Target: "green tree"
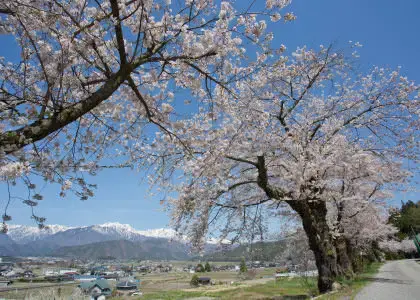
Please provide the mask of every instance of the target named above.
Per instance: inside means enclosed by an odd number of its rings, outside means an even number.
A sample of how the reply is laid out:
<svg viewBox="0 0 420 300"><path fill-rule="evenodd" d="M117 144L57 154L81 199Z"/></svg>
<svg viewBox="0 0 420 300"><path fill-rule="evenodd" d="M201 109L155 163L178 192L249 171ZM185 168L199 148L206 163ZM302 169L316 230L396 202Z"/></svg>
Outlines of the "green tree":
<svg viewBox="0 0 420 300"><path fill-rule="evenodd" d="M244 258L242 258L240 266L240 273L244 273L247 272L248 269L247 268L246 263Z"/></svg>
<svg viewBox="0 0 420 300"><path fill-rule="evenodd" d="M391 223L399 229L399 238L404 238L412 234L411 228L413 228L417 233L420 232L420 201L416 203L410 200L405 203L402 203L401 209L397 209L390 212L390 216L389 221Z"/></svg>
<svg viewBox="0 0 420 300"><path fill-rule="evenodd" d="M205 269L201 263L200 263L196 266L195 271L198 272L205 272Z"/></svg>
<svg viewBox="0 0 420 300"><path fill-rule="evenodd" d="M190 283L191 286L193 286L197 287L199 285L198 274L197 276L196 274L192 276Z"/></svg>
<svg viewBox="0 0 420 300"><path fill-rule="evenodd" d="M78 272L80 274L84 274L89 271L87 270L89 269L87 269L83 267L79 269Z"/></svg>
<svg viewBox="0 0 420 300"><path fill-rule="evenodd" d="M211 267L209 263L207 261L204 268L205 270L205 272L211 272Z"/></svg>

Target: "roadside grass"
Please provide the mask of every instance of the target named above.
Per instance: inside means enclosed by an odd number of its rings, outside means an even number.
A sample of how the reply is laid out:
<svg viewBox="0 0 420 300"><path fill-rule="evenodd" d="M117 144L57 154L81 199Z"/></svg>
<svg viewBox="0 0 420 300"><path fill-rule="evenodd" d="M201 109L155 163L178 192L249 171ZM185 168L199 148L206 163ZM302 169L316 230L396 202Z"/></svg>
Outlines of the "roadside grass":
<svg viewBox="0 0 420 300"><path fill-rule="evenodd" d="M290 299L309 299L309 292L307 282L303 282L301 278L280 278L282 279L272 280L263 284L256 284L248 287L245 281L237 286L231 286L227 288L222 288L222 290L204 289L201 292L199 289L179 291L169 291L146 294L139 298L144 300L159 299L165 300L174 299L185 299L197 297L213 297L217 299L266 299L270 299L276 296L290 297ZM311 282L309 286L316 286L316 278L306 278L305 280ZM213 286L212 288L217 288L217 286Z"/></svg>
<svg viewBox="0 0 420 300"><path fill-rule="evenodd" d="M349 299L353 299L358 293L361 289L371 282L371 278L377 273L379 269L383 264L379 262L375 262L365 266L363 272L359 274L355 275L354 279L343 279L338 282L343 285L341 289L335 293L324 295L316 299L319 300L330 300Z"/></svg>

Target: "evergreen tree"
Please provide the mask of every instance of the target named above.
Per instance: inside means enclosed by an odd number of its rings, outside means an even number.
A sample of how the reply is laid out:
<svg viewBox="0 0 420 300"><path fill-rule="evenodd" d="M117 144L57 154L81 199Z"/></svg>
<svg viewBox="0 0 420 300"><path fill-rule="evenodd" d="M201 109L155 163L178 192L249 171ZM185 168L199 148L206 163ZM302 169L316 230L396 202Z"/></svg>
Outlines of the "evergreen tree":
<svg viewBox="0 0 420 300"><path fill-rule="evenodd" d="M199 263L196 267L195 271L198 272L205 272L205 269L201 263Z"/></svg>
<svg viewBox="0 0 420 300"><path fill-rule="evenodd" d="M405 203L402 203L401 209L394 210L390 212L389 222L398 228L399 232L398 236L402 239L412 235L412 227L415 232L420 232L420 201L416 203L410 200Z"/></svg>
<svg viewBox="0 0 420 300"><path fill-rule="evenodd" d="M207 261L204 268L205 270L205 272L211 272L211 267L209 263Z"/></svg>
<svg viewBox="0 0 420 300"><path fill-rule="evenodd" d="M240 266L240 273L244 273L247 272L247 268L246 263L244 258L242 258Z"/></svg>

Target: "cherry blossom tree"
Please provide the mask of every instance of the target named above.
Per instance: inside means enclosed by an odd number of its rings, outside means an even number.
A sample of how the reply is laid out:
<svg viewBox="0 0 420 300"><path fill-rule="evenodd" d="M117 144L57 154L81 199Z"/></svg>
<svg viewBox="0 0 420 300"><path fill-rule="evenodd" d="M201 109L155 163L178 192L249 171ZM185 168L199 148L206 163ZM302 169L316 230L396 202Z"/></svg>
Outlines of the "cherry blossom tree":
<svg viewBox="0 0 420 300"><path fill-rule="evenodd" d="M404 161L418 159L418 87L396 71L375 68L368 74L358 73L346 56L323 46L317 51L300 48L287 57L285 45L275 51L269 47L274 35L266 30L268 21L295 20L293 13L278 14L291 1L285 0L267 0L263 11L256 10L254 0L244 9L235 8L230 2L214 2L209 0L163 1L142 0L66 1L3 0L0 6L0 32L15 36L20 54L19 61L0 60L0 176L9 189L18 181L28 186L28 196L22 200L33 209L42 198L31 178L37 176L61 185L62 197L70 190L84 200L93 195L94 186L86 182L83 173L95 174L103 167L152 167L150 182L170 191L165 203L172 212L174 224L179 230L187 233L196 247L201 248L210 228L223 239L236 240L255 232L264 233L267 213L285 215L292 211L300 218L319 272L318 288L322 292L330 290L335 277L340 274L340 250L346 237L356 236L361 240L370 239L381 220L375 201L388 198L390 191L406 185L409 174L404 168ZM200 109L185 114L180 108L191 101L179 102L184 97L199 101ZM354 220L367 226L348 228ZM42 226L45 220L33 214L33 218ZM3 221L10 220L6 204Z"/></svg>
<svg viewBox="0 0 420 300"><path fill-rule="evenodd" d="M365 253L375 254L379 251L378 243L386 240L393 236L398 230L392 225L388 224L387 219L386 206L384 200L388 199L391 195L384 195L380 190L376 189L370 191L363 200L359 199L351 199L343 197L339 199L335 199L330 203L328 203L329 211L330 228L334 228L335 232L334 239L337 255L337 263L338 273L350 277L357 271L360 271L360 253L367 254ZM380 257L373 255L369 255L376 260ZM386 196L386 198L377 199L380 196Z"/></svg>
<svg viewBox="0 0 420 300"><path fill-rule="evenodd" d="M299 215L315 258L319 274L318 287L321 292L330 290L335 277L339 275L335 236L344 233L333 226L335 220L329 218L328 208L332 203L345 201L350 211L346 207L347 220L355 213L370 219L371 214L362 207L373 197L379 199L395 188L405 185L409 173L403 169L403 160L416 159L418 152L416 137L418 126L418 87L396 71L375 68L368 74L355 73L349 58L322 46L318 52L301 47L289 57L276 54L259 57L262 68L249 79L237 83L233 89L227 90L216 87L212 100L213 112L203 111L192 119L178 121L176 132L180 139L188 142L187 151L179 144L169 149L165 147L167 136L158 135L150 151L160 158L159 171L155 179L163 186L178 192L178 197L165 201L173 214L174 224L182 231L187 232L197 247L203 247L204 237L209 230L221 233L221 239L232 238L233 231L241 237L246 231L264 228L264 212L291 209ZM175 170L181 170L182 174L175 183L170 181L171 175L180 175ZM225 225L216 225L218 220Z"/></svg>
<svg viewBox="0 0 420 300"><path fill-rule="evenodd" d="M384 250L390 252L396 253L401 252L405 254L412 254L417 252L417 250L413 240L407 238L400 241L399 241L395 239L390 239L382 241L379 243L379 247Z"/></svg>
<svg viewBox="0 0 420 300"><path fill-rule="evenodd" d="M0 178L10 189L18 180L27 186L29 196L22 200L33 209L42 198L31 178L38 176L62 186L62 197L71 190L83 200L93 195L94 186L85 181L83 173L95 174L104 166L126 167L142 158L143 144L149 144L148 133L161 130L169 140L178 139L173 128L177 113L182 115L182 103L177 104L175 94L189 95L191 99L209 98L216 85L222 90L251 73L255 67L248 63L247 49L263 53L268 50L273 34L266 31L267 23L281 19L280 11L289 4L290 0L267 0L260 10L252 0L245 8L236 8L228 1L194 0L179 1L161 0L103 0L97 1L63 0L5 0L0 2L0 33L15 37L19 59L0 58ZM284 21L294 20L292 13L285 13ZM34 219L42 226L45 219L33 215ZM2 219L10 220L7 209Z"/></svg>

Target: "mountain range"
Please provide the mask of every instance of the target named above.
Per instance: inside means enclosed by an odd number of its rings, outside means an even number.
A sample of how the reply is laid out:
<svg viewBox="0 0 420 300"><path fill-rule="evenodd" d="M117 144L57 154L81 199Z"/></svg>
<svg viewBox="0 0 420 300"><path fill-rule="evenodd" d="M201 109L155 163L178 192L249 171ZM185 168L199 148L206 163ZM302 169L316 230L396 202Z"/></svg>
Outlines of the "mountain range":
<svg viewBox="0 0 420 300"><path fill-rule="evenodd" d="M20 225L9 225L8 234L0 234L0 256L67 256L89 258L97 258L103 256L112 256L116 258L168 259L185 259L189 257L189 247L184 237L177 235L174 230L165 228L140 231L135 229L128 224L112 223L104 223L106 224L78 227L68 227L60 225L50 225L46 228L41 230L35 227Z"/></svg>
<svg viewBox="0 0 420 300"><path fill-rule="evenodd" d="M129 259L152 260L187 260L191 258L189 254L187 245L179 242L172 241L172 242L167 239L153 238L140 242L133 242L126 240L115 240L99 242L76 246L70 246L62 247L52 251L51 255L58 257L68 257L84 259L97 259L108 258Z"/></svg>

